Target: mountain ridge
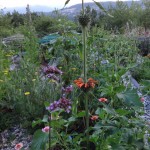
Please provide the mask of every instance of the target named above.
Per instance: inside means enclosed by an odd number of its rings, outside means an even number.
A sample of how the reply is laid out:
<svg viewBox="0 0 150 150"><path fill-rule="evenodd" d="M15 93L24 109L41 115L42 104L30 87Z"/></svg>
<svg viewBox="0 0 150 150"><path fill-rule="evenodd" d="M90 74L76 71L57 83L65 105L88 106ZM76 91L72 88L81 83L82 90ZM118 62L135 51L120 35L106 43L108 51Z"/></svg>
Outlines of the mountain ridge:
<svg viewBox="0 0 150 150"><path fill-rule="evenodd" d="M73 6L66 7L63 9L55 9L58 10L64 15L69 16L74 16L79 13L82 7L82 5L80 2L79 4L71 5ZM39 5L33 5L35 6L30 6L31 13L32 12L39 12L37 13L41 12L45 13L47 15L51 14L54 9L54 8L48 6L42 5L43 6ZM26 13L26 7L15 7L13 8L5 8L4 11L3 9L4 13L10 12L11 14L14 10L20 13ZM108 7L110 4L114 7L116 3L116 2L109 0L111 1L101 2L99 3L106 9L108 9ZM93 2L88 2L84 4L85 7L89 6L94 9L98 11L99 9L97 5ZM129 1L125 1L123 2L128 4L128 6L131 5L132 1L133 0L127 0ZM141 0L136 0L138 1L134 1L137 3L141 3Z"/></svg>

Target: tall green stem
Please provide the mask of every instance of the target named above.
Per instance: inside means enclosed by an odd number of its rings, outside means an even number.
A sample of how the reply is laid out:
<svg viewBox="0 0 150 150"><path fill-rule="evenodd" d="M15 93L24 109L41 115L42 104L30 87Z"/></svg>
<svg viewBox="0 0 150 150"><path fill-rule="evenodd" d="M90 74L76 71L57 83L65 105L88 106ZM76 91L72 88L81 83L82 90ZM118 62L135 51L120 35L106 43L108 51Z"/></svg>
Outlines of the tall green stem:
<svg viewBox="0 0 150 150"><path fill-rule="evenodd" d="M88 82L87 81L87 64L86 49L86 28L87 30L86 26L82 26L82 30L83 42L83 55L84 53L83 57L84 55L83 60L83 69L84 79L84 83ZM86 138L87 146L87 150L91 150L89 148L89 130L88 132L89 126L89 119L88 104L88 96L86 92L85 95L85 106L86 120ZM83 15L85 14L84 7L84 0L82 0L82 9Z"/></svg>
<svg viewBox="0 0 150 150"><path fill-rule="evenodd" d="M86 27L82 27L83 41L83 52L84 56L83 61L83 67L84 81L86 84L87 80L87 66L86 53Z"/></svg>
<svg viewBox="0 0 150 150"><path fill-rule="evenodd" d="M82 9L84 15L84 0L82 0Z"/></svg>
<svg viewBox="0 0 150 150"><path fill-rule="evenodd" d="M49 129L49 132L49 150L51 149L51 133ZM49 121L49 128L51 127L51 114L50 112Z"/></svg>
<svg viewBox="0 0 150 150"><path fill-rule="evenodd" d="M88 96L86 93L85 98L85 105L86 119L86 131L87 129L86 133L86 136L87 140L86 138L87 144L87 150L90 150L89 145L89 129L88 131L89 127L89 119L88 106Z"/></svg>

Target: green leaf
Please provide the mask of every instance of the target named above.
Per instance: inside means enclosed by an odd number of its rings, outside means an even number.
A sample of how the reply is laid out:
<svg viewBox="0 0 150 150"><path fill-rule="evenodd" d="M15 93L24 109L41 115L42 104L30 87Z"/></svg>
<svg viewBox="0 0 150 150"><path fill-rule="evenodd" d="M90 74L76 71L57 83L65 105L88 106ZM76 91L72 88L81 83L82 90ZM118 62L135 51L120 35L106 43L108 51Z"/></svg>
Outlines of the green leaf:
<svg viewBox="0 0 150 150"><path fill-rule="evenodd" d="M105 124L105 125L100 122L96 123L94 127L92 128L96 130L103 127L103 128L108 129L116 129L116 127L112 125L108 124Z"/></svg>
<svg viewBox="0 0 150 150"><path fill-rule="evenodd" d="M102 119L106 118L105 117L106 112L101 108L98 108L95 112L95 114L100 115L98 116Z"/></svg>
<svg viewBox="0 0 150 150"><path fill-rule="evenodd" d="M66 122L66 120L62 119L58 119L60 120L51 120L51 127L57 128L61 129L64 125Z"/></svg>
<svg viewBox="0 0 150 150"><path fill-rule="evenodd" d="M78 117L84 117L86 113L84 112L86 111L82 111L78 113L77 116Z"/></svg>
<svg viewBox="0 0 150 150"><path fill-rule="evenodd" d="M45 101L44 103L45 107L47 107L51 104L49 102Z"/></svg>
<svg viewBox="0 0 150 150"><path fill-rule="evenodd" d="M76 119L75 117L70 117L64 126L68 127L70 124L71 123L77 120Z"/></svg>
<svg viewBox="0 0 150 150"><path fill-rule="evenodd" d="M48 141L49 134L47 133L42 132L40 129L38 130L34 133L33 140L31 144L31 146L30 150L45 150L47 141Z"/></svg>
<svg viewBox="0 0 150 150"><path fill-rule="evenodd" d="M48 122L48 115L44 115L43 120L42 118L42 122Z"/></svg>
<svg viewBox="0 0 150 150"><path fill-rule="evenodd" d="M76 121L76 118L75 117L71 117L67 120L70 122L72 122Z"/></svg>
<svg viewBox="0 0 150 150"><path fill-rule="evenodd" d="M43 122L42 121L40 118L39 120L35 121L32 122L32 126L33 128L37 125Z"/></svg>
<svg viewBox="0 0 150 150"><path fill-rule="evenodd" d="M116 111L119 115L123 116L129 114L131 112L129 110L119 109L116 110Z"/></svg>
<svg viewBox="0 0 150 150"><path fill-rule="evenodd" d="M104 107L103 109L109 114L116 115L116 113L114 109L103 103L102 103Z"/></svg>
<svg viewBox="0 0 150 150"><path fill-rule="evenodd" d="M119 93L117 95L119 99L123 99L125 103L129 106L138 106L142 107L143 105L139 99L139 97L136 90L134 89L130 90L132 89L127 89L125 92Z"/></svg>
<svg viewBox="0 0 150 150"><path fill-rule="evenodd" d="M100 108L99 108L95 111L96 112L94 113L99 115L101 113L102 109Z"/></svg>
<svg viewBox="0 0 150 150"><path fill-rule="evenodd" d="M109 16L111 17L115 17L111 15L110 15L100 3L93 0L94 3L104 12Z"/></svg>

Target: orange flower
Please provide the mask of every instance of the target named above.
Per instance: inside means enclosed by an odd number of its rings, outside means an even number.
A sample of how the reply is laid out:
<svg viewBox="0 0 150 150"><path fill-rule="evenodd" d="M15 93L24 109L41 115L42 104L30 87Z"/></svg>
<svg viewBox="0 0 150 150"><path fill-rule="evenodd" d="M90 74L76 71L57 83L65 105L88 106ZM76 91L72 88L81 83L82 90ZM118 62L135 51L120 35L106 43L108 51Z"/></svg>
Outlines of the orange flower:
<svg viewBox="0 0 150 150"><path fill-rule="evenodd" d="M105 98L100 98L99 101L102 102L106 102L109 101Z"/></svg>
<svg viewBox="0 0 150 150"><path fill-rule="evenodd" d="M74 82L77 86L77 87L81 88L84 84L83 80L84 79L80 78L76 80L74 80Z"/></svg>
<svg viewBox="0 0 150 150"><path fill-rule="evenodd" d="M90 87L94 88L95 86L96 83L97 85L97 81L93 80L95 79L89 78L87 83L88 83Z"/></svg>
<svg viewBox="0 0 150 150"><path fill-rule="evenodd" d="M15 150L19 150L23 147L23 143L19 143L15 145Z"/></svg>
<svg viewBox="0 0 150 150"><path fill-rule="evenodd" d="M74 82L77 86L78 87L83 89L94 88L95 86L96 83L97 85L97 81L93 80L95 79L89 78L87 83L84 83L82 78L78 78L80 79L74 80Z"/></svg>
<svg viewBox="0 0 150 150"><path fill-rule="evenodd" d="M91 120L95 121L96 120L99 118L97 115L93 115L91 118Z"/></svg>

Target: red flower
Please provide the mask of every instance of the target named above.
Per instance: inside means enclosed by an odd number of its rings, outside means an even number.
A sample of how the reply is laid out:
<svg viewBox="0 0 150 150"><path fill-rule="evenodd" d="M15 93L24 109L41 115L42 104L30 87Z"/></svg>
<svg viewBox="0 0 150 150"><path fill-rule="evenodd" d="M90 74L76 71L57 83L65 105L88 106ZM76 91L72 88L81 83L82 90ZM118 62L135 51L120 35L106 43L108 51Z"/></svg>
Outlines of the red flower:
<svg viewBox="0 0 150 150"><path fill-rule="evenodd" d="M91 120L95 121L96 120L99 118L97 115L93 115L91 118Z"/></svg>
<svg viewBox="0 0 150 150"><path fill-rule="evenodd" d="M47 127L42 128L42 132L48 133L50 131L50 127L49 126L45 126Z"/></svg>
<svg viewBox="0 0 150 150"><path fill-rule="evenodd" d="M94 88L95 86L96 83L97 85L97 81L93 80L95 79L89 78L87 83L84 83L83 79L82 78L78 78L80 79L74 80L74 82L77 86L79 88L85 89Z"/></svg>
<svg viewBox="0 0 150 150"><path fill-rule="evenodd" d="M144 102L144 97L141 97L140 101L143 102Z"/></svg>
<svg viewBox="0 0 150 150"><path fill-rule="evenodd" d="M15 150L19 150L23 147L23 143L19 143L15 145Z"/></svg>
<svg viewBox="0 0 150 150"><path fill-rule="evenodd" d="M100 102L104 102L104 103L108 101L106 98L100 98L99 100Z"/></svg>

